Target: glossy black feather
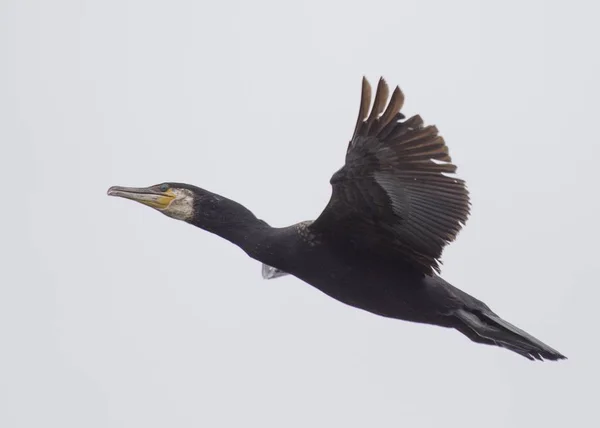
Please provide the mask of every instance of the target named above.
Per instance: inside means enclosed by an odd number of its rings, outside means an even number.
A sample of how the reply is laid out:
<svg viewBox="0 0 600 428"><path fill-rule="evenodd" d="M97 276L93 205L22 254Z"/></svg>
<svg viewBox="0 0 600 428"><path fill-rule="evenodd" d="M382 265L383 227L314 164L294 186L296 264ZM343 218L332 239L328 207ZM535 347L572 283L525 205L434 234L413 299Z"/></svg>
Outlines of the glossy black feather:
<svg viewBox="0 0 600 428"><path fill-rule="evenodd" d="M414 116L404 121L400 111L405 97L397 86L388 104L388 86L382 78L379 82L373 106L369 113L371 89L367 80L363 79L362 96L356 128L347 150L345 165L330 179L333 190L329 204L311 227L315 232L326 234L340 240L347 240L375 251L386 257L402 258L426 275L439 270L439 260L445 245L455 239L469 215L469 196L464 181L449 175L455 172L456 166L452 164L447 147L435 126L425 126L420 116Z"/></svg>

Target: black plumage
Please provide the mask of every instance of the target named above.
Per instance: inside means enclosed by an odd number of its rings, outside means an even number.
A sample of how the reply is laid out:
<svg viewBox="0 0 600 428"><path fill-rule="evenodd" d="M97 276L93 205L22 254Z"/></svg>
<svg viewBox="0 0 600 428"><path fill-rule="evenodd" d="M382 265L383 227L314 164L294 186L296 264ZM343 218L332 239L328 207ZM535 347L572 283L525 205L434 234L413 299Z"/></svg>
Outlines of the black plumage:
<svg viewBox="0 0 600 428"><path fill-rule="evenodd" d="M380 253L384 257L401 258L408 261L422 272L428 274L439 270L438 261L445 244L454 239L467 218L469 211L469 196L463 181L443 174L455 173L456 168L452 163L445 143L435 126L424 126L420 116L414 116L404 122L400 111L405 97L397 86L384 113L389 90L384 80L380 79L372 110L368 113L372 90L367 80L363 79L360 111L353 137L348 146L345 165L332 178L333 194L327 207L311 227L315 231L326 234L337 240L351 240Z"/></svg>
<svg viewBox="0 0 600 428"><path fill-rule="evenodd" d="M404 101L403 94L397 86L390 97L387 84L380 78L371 109L371 88L367 80L363 79L359 114L352 138L348 145L345 165L331 177L332 193L329 203L317 219L284 228L273 228L238 203L200 188L183 183L165 183L145 189L112 187L109 194L140 201L174 217L216 234L239 246L251 257L263 263L263 277L272 278L288 274L294 275L341 302L382 316L457 329L475 342L504 347L527 358L556 360L566 358L560 353L499 317L487 305L451 285L438 276L440 259L444 246L455 238L469 216L469 196L464 182L453 175L456 170L444 141L435 126L425 126L419 115L406 119L401 112Z"/></svg>

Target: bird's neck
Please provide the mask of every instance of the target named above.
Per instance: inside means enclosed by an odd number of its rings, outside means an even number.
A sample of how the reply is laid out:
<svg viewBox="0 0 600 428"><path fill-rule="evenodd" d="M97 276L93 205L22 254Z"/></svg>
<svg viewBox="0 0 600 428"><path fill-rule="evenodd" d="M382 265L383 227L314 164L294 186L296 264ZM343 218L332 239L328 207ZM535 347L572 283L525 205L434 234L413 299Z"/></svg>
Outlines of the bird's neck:
<svg viewBox="0 0 600 428"><path fill-rule="evenodd" d="M213 232L223 238L239 247L251 257L262 261L266 255L268 256L273 228L262 220L255 218L252 220L247 220L241 223L224 224Z"/></svg>
<svg viewBox="0 0 600 428"><path fill-rule="evenodd" d="M227 200L227 207L222 207L222 211L219 213L217 221L208 221L200 216L189 221L193 225L219 236L236 245L253 258L262 261L269 258L273 236L275 229L263 220L259 219L250 211L236 202Z"/></svg>

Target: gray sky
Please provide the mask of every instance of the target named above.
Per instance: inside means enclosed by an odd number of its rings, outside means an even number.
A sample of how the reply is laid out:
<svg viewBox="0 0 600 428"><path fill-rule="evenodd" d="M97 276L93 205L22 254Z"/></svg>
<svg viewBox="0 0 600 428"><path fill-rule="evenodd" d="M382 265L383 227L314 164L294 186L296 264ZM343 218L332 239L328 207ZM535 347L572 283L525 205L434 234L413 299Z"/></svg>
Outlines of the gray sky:
<svg viewBox="0 0 600 428"><path fill-rule="evenodd" d="M300 2L259 1L1 0L0 5L0 140L3 150L0 173L3 184L0 303L0 426L7 427L414 427L522 427L597 426L598 342L596 259L598 254L598 101L600 97L597 10L593 2L304 1ZM406 93L406 111L438 126L472 192L472 217L458 239L444 254L443 278L488 303L496 312L570 357L562 363L532 363L508 351L474 344L456 331L384 319L340 304L295 278L262 281L259 264L225 241L136 204L104 195L110 184L146 186L164 181L187 181L237 200L277 227L317 216L330 198L329 176L340 167L356 118L362 74L374 81L381 75Z"/></svg>

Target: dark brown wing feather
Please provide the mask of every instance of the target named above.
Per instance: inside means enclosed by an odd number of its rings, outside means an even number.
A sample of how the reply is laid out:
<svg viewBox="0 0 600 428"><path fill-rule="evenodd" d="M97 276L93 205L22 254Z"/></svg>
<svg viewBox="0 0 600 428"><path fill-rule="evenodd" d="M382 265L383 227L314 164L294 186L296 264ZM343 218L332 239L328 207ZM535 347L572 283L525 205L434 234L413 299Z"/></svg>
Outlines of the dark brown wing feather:
<svg viewBox="0 0 600 428"><path fill-rule="evenodd" d="M469 212L469 197L464 181L448 175L456 171L456 166L452 164L447 147L435 126L425 126L419 115L406 119L400 112L404 102L404 94L396 87L388 104L388 87L384 80L380 79L370 114L371 88L367 80L363 78L361 103L356 128L347 150L345 165L330 179L333 189L332 196L325 210L312 225L312 229L358 245L365 249L403 258L424 273L439 271L439 259L446 244L454 239L467 219Z"/></svg>

